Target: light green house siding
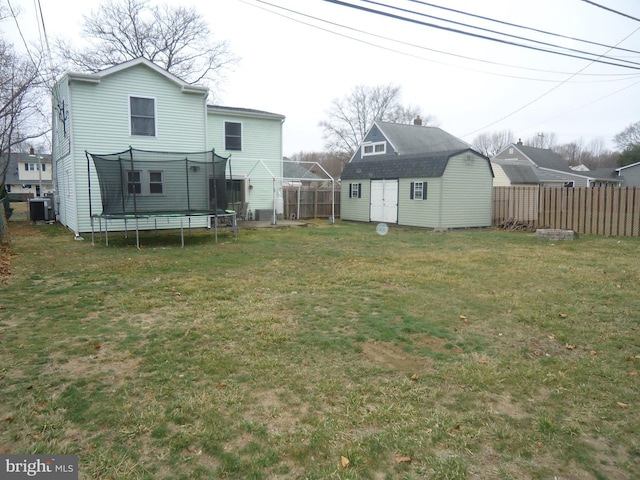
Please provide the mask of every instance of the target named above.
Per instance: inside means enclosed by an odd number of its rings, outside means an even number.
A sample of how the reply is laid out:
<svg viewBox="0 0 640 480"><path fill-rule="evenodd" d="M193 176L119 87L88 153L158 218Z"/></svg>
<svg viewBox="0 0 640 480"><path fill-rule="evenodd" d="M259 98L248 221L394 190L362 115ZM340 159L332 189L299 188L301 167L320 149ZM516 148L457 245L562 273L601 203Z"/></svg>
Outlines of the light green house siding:
<svg viewBox="0 0 640 480"><path fill-rule="evenodd" d="M77 234L92 231L91 216L102 212L99 183L93 164L88 162L85 153L109 154L126 151L131 147L138 150L170 152L199 152L215 150L219 156L232 156L231 167L227 169L227 176L245 176L246 196L256 209L268 209L277 205L282 212L282 124L285 116L252 110L207 106L206 99L208 92L206 88L189 85L145 59L136 59L94 74L66 74L56 85L53 97L54 130L53 135L53 159L56 173L59 220ZM155 136L131 135L130 97L154 99ZM224 147L224 120L242 122L242 151L226 151ZM137 219L139 229L181 227L180 218ZM158 196L139 198L140 202L150 202L144 208L172 211L167 199ZM67 135L60 133L61 122L54 119L60 112L61 100L65 100L65 110L68 116ZM207 226L207 217L191 217L189 226ZM122 220L109 220L109 230L122 230L126 228ZM190 184L189 191L200 187L204 197L210 186L204 182L198 185ZM274 200L274 191L279 199L279 205Z"/></svg>
<svg viewBox="0 0 640 480"><path fill-rule="evenodd" d="M283 213L282 199L282 124L284 120L283 116L275 114L258 113L241 109L233 109L212 106L208 110L208 135L210 148L214 148L217 154L226 157L230 155L228 174L237 179L245 179L245 196L250 210L273 210L275 201L275 207L277 215ZM225 122L241 123L242 150L225 150Z"/></svg>
<svg viewBox="0 0 640 480"><path fill-rule="evenodd" d="M76 187L78 191L78 216L80 220L78 230L82 232L90 231L88 193L85 200L81 197L89 188L84 152L99 153L113 153L125 150L130 147L147 150L185 152L205 150L206 119L204 113L205 95L183 94L179 85L143 65L138 65L102 78L99 84L77 81L71 81L74 128L73 150L76 161ZM131 136L129 106L130 96L153 98L155 102L156 136ZM92 207L100 213L101 205L98 180L91 164L91 175ZM141 220L139 227L144 228L155 226L156 222ZM163 226L178 226L176 221ZM114 229L122 222L113 222Z"/></svg>

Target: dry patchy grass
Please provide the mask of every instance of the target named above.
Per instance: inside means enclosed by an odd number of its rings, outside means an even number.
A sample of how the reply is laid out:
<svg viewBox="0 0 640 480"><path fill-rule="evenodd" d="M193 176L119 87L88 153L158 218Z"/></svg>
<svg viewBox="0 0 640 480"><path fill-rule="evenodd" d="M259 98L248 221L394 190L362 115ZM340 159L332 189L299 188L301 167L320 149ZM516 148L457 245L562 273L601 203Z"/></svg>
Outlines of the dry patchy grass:
<svg viewBox="0 0 640 480"><path fill-rule="evenodd" d="M194 231L182 250L173 238L157 234L140 252L115 235L109 248L76 241L59 226L35 226L17 222L12 230L11 273L4 287L0 313L1 405L0 449L4 452L79 454L82 478L421 478L446 479L502 478L623 479L640 475L640 445L637 439L640 350L637 287L640 283L640 267L634 260L639 240L587 237L561 244L540 243L531 234L479 231L438 233L394 228L383 238L370 225L318 224L306 229L241 232L240 239L213 244L209 234Z"/></svg>

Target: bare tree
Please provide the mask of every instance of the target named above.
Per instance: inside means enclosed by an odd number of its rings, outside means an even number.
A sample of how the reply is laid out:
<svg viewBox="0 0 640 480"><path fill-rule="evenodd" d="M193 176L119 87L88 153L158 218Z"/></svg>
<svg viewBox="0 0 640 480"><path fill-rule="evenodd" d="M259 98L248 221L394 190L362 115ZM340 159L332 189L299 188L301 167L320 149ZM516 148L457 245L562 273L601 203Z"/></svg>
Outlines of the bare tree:
<svg viewBox="0 0 640 480"><path fill-rule="evenodd" d="M218 83L223 79L226 69L237 62L227 41L214 41L208 25L194 7L190 8L166 5L150 6L148 0L107 0L84 18L83 33L91 45L83 49L76 49L64 40L57 41L57 47L62 57L70 62L70 67L93 72L137 58L144 57L189 83Z"/></svg>
<svg viewBox="0 0 640 480"><path fill-rule="evenodd" d="M557 135L554 133L540 132L524 141L524 144L528 146L545 149L552 149L557 143Z"/></svg>
<svg viewBox="0 0 640 480"><path fill-rule="evenodd" d="M626 150L640 144L640 121L628 126L621 132L614 136L614 142L620 150Z"/></svg>
<svg viewBox="0 0 640 480"><path fill-rule="evenodd" d="M328 152L307 152L301 151L291 156L291 160L297 162L314 162L319 164L330 175L335 179L339 178L345 166L351 158L343 154Z"/></svg>
<svg viewBox="0 0 640 480"><path fill-rule="evenodd" d="M5 188L6 175L12 153L30 140L41 138L49 129L46 119L48 115L43 111L42 95L45 90L44 70L43 63L32 55L28 58L23 58L16 53L11 45L0 39L0 197Z"/></svg>
<svg viewBox="0 0 640 480"><path fill-rule="evenodd" d="M401 87L389 84L373 87L362 85L357 86L343 98L333 100L330 108L327 113L328 118L318 124L322 129L327 148L330 152L342 154L350 158L375 120L402 123L411 123L420 113L419 107L401 105L400 101L401 93ZM422 116L423 125L436 125L435 118L431 116Z"/></svg>
<svg viewBox="0 0 640 480"><path fill-rule="evenodd" d="M477 151L490 158L497 154L509 145L513 143L515 138L513 132L508 130L499 131L490 133L482 133L473 140L473 146Z"/></svg>

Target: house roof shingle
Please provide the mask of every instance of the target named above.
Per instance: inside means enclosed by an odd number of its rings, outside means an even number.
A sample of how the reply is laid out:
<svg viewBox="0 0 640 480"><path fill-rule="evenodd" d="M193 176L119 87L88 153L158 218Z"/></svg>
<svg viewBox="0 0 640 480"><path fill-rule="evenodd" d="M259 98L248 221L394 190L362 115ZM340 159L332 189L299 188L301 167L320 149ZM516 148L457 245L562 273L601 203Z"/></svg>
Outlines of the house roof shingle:
<svg viewBox="0 0 640 480"><path fill-rule="evenodd" d="M574 172L569 166L561 157L551 150L521 145L514 145L518 149L540 168L552 169L555 170L569 172Z"/></svg>

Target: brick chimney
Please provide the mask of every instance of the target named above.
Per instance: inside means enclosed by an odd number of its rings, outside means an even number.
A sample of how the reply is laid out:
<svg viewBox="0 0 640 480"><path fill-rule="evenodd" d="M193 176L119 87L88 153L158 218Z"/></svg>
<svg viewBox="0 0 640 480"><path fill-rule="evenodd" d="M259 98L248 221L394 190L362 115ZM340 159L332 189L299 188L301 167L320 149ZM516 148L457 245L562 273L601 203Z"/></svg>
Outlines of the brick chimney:
<svg viewBox="0 0 640 480"><path fill-rule="evenodd" d="M418 126L422 126L422 120L420 116L418 114L414 120L414 125Z"/></svg>
<svg viewBox="0 0 640 480"><path fill-rule="evenodd" d="M29 154L30 155L35 155L35 152L33 147L30 147Z"/></svg>
<svg viewBox="0 0 640 480"><path fill-rule="evenodd" d="M523 144L522 140L520 138L517 143L517 145L518 145L522 146Z"/></svg>

